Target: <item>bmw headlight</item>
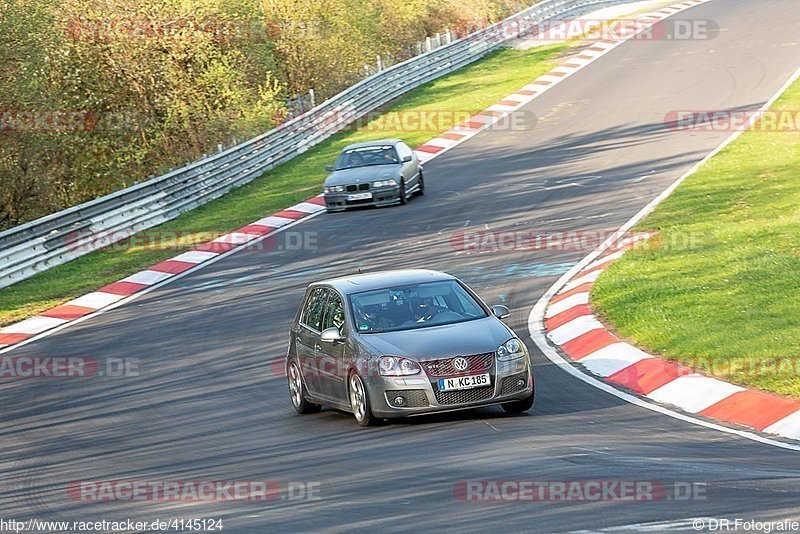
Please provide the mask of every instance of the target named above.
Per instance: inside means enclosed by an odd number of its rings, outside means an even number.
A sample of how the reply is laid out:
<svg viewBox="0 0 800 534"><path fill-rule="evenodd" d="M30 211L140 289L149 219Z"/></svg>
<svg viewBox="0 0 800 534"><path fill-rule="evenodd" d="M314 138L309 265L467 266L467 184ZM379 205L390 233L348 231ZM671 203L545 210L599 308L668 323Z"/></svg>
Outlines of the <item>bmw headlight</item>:
<svg viewBox="0 0 800 534"><path fill-rule="evenodd" d="M522 357L525 351L524 347L521 341L515 338L511 338L497 348L496 352L498 360L507 361Z"/></svg>
<svg viewBox="0 0 800 534"><path fill-rule="evenodd" d="M397 181L394 179L387 179L385 180L381 180L373 182L372 185L373 188L392 187L397 185Z"/></svg>
<svg viewBox="0 0 800 534"><path fill-rule="evenodd" d="M384 376L403 376L416 374L420 372L420 367L415 361L404 358L389 356L384 356L380 358L379 363L380 374Z"/></svg>
<svg viewBox="0 0 800 534"><path fill-rule="evenodd" d="M336 193L343 192L346 188L342 185L337 185L335 186L328 186L324 187L324 192L327 193Z"/></svg>

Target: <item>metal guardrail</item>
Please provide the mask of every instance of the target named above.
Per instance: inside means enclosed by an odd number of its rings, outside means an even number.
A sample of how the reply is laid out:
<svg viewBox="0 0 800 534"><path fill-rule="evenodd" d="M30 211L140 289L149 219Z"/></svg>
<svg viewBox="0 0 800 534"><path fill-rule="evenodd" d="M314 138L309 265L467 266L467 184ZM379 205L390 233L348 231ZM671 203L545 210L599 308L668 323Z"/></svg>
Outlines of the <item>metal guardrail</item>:
<svg viewBox="0 0 800 534"><path fill-rule="evenodd" d="M408 91L471 63L510 40L525 35L539 23L553 19L579 15L605 5L632 3L638 0L546 0L499 22L447 44L387 68L364 79L307 112L251 140L161 176L5 231L0 232L0 289L54 266L68 262L82 255L174 218L185 212L222 196L232 189L245 184L278 165L291 159L355 121Z"/></svg>

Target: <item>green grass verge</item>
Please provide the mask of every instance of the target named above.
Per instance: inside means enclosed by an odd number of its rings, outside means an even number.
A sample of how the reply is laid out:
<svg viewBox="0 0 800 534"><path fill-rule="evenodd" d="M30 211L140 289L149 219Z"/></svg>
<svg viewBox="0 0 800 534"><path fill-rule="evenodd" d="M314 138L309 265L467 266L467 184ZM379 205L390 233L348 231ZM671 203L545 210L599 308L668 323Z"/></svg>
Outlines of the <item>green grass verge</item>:
<svg viewBox="0 0 800 534"><path fill-rule="evenodd" d="M638 230L658 230L659 236L643 249L627 254L604 273L592 289L592 300L599 312L625 337L672 360L696 367L732 382L800 398L800 181L800 133L751 131L744 134L685 181L665 202L639 224ZM772 109L800 110L800 81L785 92Z"/></svg>
<svg viewBox="0 0 800 534"><path fill-rule="evenodd" d="M332 163L340 149L350 143L383 137L401 137L411 146L417 146L451 127L452 123L436 123L437 130L400 131L395 129L381 129L379 125L392 126L390 121L377 119L359 129L338 134L291 161L217 200L187 213L154 230L179 230L184 234L194 232L222 232L235 229L319 193L325 176L324 165ZM120 244L104 251L95 252L4 289L0 291L0 326L21 320L167 259L192 246L192 240L185 240L179 244L167 242L161 244L166 250ZM479 112L552 68L558 59L572 44L559 44L522 51L506 49L495 52L478 62L416 89L387 106L386 112L414 110ZM205 241L199 236L194 242Z"/></svg>

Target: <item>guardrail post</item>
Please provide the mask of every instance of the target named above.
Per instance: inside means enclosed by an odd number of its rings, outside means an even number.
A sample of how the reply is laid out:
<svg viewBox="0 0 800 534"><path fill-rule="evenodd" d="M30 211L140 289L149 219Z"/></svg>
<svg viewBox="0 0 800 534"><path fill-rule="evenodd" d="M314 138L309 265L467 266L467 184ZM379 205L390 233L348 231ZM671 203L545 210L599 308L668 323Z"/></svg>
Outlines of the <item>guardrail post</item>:
<svg viewBox="0 0 800 534"><path fill-rule="evenodd" d="M382 71L383 69L383 64L382 59L380 55L377 55L376 58L376 63L378 71Z"/></svg>
<svg viewBox="0 0 800 534"><path fill-rule="evenodd" d="M425 40L425 45L424 43L425 49L424 47L425 52L430 52L432 49L432 44L431 37L429 36L427 36Z"/></svg>

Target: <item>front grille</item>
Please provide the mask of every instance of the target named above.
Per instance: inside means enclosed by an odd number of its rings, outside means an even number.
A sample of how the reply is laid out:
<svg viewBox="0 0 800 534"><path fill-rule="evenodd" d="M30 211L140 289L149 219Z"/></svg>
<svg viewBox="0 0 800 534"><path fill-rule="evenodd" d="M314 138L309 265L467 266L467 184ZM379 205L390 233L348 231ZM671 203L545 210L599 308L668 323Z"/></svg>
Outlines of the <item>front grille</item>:
<svg viewBox="0 0 800 534"><path fill-rule="evenodd" d="M436 400L440 404L444 405L463 404L476 402L489 399L493 396L494 390L494 386L487 386L478 388L464 390L444 391L435 391Z"/></svg>
<svg viewBox="0 0 800 534"><path fill-rule="evenodd" d="M366 191L370 189L370 184L368 183L364 183L360 184L355 184L347 185L346 187L346 192Z"/></svg>
<svg viewBox="0 0 800 534"><path fill-rule="evenodd" d="M521 373L509 376L503 379L501 390L501 395L505 395L514 393L523 390L527 385L527 373ZM518 380L521 378L525 378L525 383L520 387L518 384Z"/></svg>
<svg viewBox="0 0 800 534"><path fill-rule="evenodd" d="M415 389L411 390L389 390L385 391L388 404L391 406L397 407L392 400L397 396L402 396L406 399L406 403L399 407L403 408L407 407L411 408L418 407L426 407L430 405L430 403L426 394L425 390L419 389Z"/></svg>
<svg viewBox="0 0 800 534"><path fill-rule="evenodd" d="M454 366L453 361L458 357L422 362L426 372L429 376L438 377L444 377L464 375L479 372L485 371L491 368L494 360L494 353L486 353L477 355L467 356L463 357L469 362L467 368L463 371L457 371Z"/></svg>

